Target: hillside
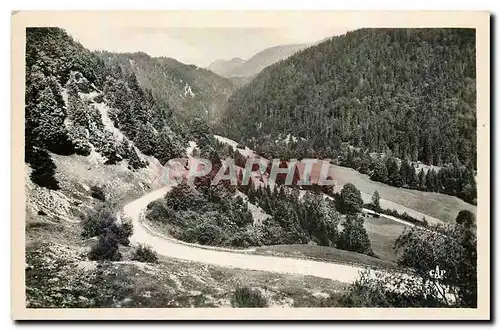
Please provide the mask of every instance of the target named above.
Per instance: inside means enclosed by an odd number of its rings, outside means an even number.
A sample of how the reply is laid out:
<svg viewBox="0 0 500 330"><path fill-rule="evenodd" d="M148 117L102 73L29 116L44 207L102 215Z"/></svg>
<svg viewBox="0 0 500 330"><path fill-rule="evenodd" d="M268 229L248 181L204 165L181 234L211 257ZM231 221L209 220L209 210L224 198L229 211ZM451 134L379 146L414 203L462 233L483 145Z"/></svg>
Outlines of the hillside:
<svg viewBox="0 0 500 330"><path fill-rule="evenodd" d="M166 307L233 307L235 291L245 284L258 291L270 306L302 306L334 304L346 287L345 283L308 276L299 276L248 269L242 270L157 256L153 250L136 245L131 235L140 231L121 210L128 203L165 184L162 164L168 159L186 155L187 141L173 111L156 103L150 90L141 88L135 76L110 63L106 63L75 41L64 31L58 28L30 28L26 30L27 41L26 64L25 176L26 280L26 307L34 308ZM139 251L150 251L150 259L145 260ZM202 213L193 208L193 216Z"/></svg>
<svg viewBox="0 0 500 330"><path fill-rule="evenodd" d="M350 160L344 166L357 167L369 152L377 152L404 160L439 166L450 164L476 169L475 39L473 30L435 29L361 29L329 40L307 49L265 69L250 82L232 95L220 125L221 134L244 142L264 153L333 158L343 155ZM298 138L299 142L288 145L272 142L283 138L289 134ZM448 176L466 177L468 185L474 173L461 171ZM460 186L446 189L448 194L459 194ZM400 178L394 178L393 183L401 187ZM473 193L463 192L471 202ZM356 165L350 161L354 158L360 159ZM386 177L377 179L386 182Z"/></svg>
<svg viewBox="0 0 500 330"><path fill-rule="evenodd" d="M228 109L224 121L229 134L243 138L255 151L225 137L215 135L206 120L217 120L234 88L228 80L208 71L167 58L152 58L142 53L120 54L90 52L60 28L27 28L26 33L25 139L24 189L25 223L25 295L18 294L28 308L210 307L353 307L358 306L405 307L476 306L476 266L475 217L473 213L444 201L439 205L457 222L445 228L394 211L387 214L385 196L398 195L401 203L418 211L429 206L420 193L412 197L400 188L385 189L359 177L360 191L351 181L341 187L298 184L299 170L293 172L292 186L286 186L282 172L273 183L274 170L268 165L262 173L251 172L248 185L243 183L247 157L258 155L260 162L274 155L290 158L297 155L326 155L329 149L342 154L335 161L353 165L363 163L373 154L346 140L339 150L332 149L311 130L308 135L292 129L303 128L301 121L293 122L286 115L293 103L286 108L274 108L275 102L290 102L286 83L276 88L285 92L273 94L256 108ZM469 169L428 166L423 181L406 163L389 156L382 161L375 155L375 167L367 169L393 184L404 180L412 188L447 186L446 190L470 193L472 189L460 181L469 179ZM259 84L271 69L279 78L286 61L268 67L249 86L256 89L241 88L231 103L253 101L242 96L276 91L269 82L259 91ZM459 289L450 303L426 284L436 263L446 268L445 286ZM197 157L211 160L211 165L205 175L193 175L196 163L166 162L181 157L192 161ZM335 180L337 175L350 181L351 174L342 174L332 165L328 177ZM305 108L317 121L305 121L312 129L321 127L319 115ZM411 273L424 279L415 284L402 280ZM277 131L285 122L293 126L288 132ZM228 167L233 178L220 178ZM263 112L256 122L242 120L253 120L262 106ZM414 258L415 251L422 255L423 264ZM367 205L366 191L375 190ZM280 168L288 163L283 158L279 163Z"/></svg>
<svg viewBox="0 0 500 330"><path fill-rule="evenodd" d="M291 45L281 45L269 48L266 49L256 54L249 59L245 61L238 58L229 60L217 60L207 67L207 69L227 78L239 77L243 78L244 77L249 78L254 76L260 72L266 67L286 58L308 46L307 44L293 44Z"/></svg>
<svg viewBox="0 0 500 330"><path fill-rule="evenodd" d="M214 119L225 106L227 100L234 90L233 84L228 80L208 70L191 65L186 65L171 58L154 58L144 53L130 53L118 54L106 52L100 52L96 54L103 60L106 65L118 65L124 73L132 73L136 76L140 86L151 91L153 98L160 106L172 109L183 122L198 117L210 120Z"/></svg>
<svg viewBox="0 0 500 330"><path fill-rule="evenodd" d="M236 70L237 68L245 63L245 60L244 60L240 58L235 58L228 60L220 59L215 61L208 66L207 69L220 75L227 78L232 77L232 71Z"/></svg>

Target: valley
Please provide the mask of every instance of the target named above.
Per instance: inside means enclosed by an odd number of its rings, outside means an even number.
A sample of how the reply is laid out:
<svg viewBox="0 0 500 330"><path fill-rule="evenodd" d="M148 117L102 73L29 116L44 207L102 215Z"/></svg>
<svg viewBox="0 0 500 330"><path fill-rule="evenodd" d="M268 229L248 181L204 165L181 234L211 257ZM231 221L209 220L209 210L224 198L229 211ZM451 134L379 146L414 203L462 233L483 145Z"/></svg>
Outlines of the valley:
<svg viewBox="0 0 500 330"><path fill-rule="evenodd" d="M30 308L71 307L469 307L474 305L476 199L475 166L475 73L468 55L472 52L471 31L361 29L315 43L276 46L263 51L248 60L216 61L206 69L165 57L153 57L142 52L122 53L88 50L60 28L27 28L25 112L26 305ZM327 176L335 185L299 185L299 170L295 168L291 185L285 184L285 174L278 174L273 181L271 165L243 185L244 163L255 158L264 161L279 158L279 170L293 158L327 160ZM200 169L188 166L194 158L210 161L210 170L199 176ZM236 178L212 183L233 161ZM452 274L440 283L431 275L437 263ZM454 288L455 297L451 304L441 290L441 284ZM433 54L425 58L412 55L407 44L414 43L418 53ZM396 53L401 61L387 62ZM311 176L319 177L319 167L315 167ZM181 180L173 184L171 175Z"/></svg>

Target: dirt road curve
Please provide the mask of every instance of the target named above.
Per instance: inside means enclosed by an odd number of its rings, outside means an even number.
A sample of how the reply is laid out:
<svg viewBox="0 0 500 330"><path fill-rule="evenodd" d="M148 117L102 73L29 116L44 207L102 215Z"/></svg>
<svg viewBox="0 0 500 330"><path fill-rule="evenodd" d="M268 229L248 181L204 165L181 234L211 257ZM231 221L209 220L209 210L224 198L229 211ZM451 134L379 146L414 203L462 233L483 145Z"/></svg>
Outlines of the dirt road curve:
<svg viewBox="0 0 500 330"><path fill-rule="evenodd" d="M185 244L164 238L154 234L141 223L141 216L149 203L164 196L171 189L170 185L165 187L155 190L128 204L124 208L124 214L132 220L134 228L134 232L130 242L137 244L138 243L146 244L153 248L157 253L164 256L225 267L281 273L308 275L335 280L340 282L351 283L358 277L359 271L364 269L361 267L308 260L257 255L237 252L238 251L230 252L226 249L222 250L207 249Z"/></svg>

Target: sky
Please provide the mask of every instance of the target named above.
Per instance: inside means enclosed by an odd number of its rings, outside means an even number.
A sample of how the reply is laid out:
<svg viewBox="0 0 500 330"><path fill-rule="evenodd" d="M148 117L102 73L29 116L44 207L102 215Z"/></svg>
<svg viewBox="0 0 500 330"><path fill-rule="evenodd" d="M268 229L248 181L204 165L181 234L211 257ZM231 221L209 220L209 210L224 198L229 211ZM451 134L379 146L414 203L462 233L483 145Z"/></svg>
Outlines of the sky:
<svg viewBox="0 0 500 330"><path fill-rule="evenodd" d="M141 51L155 57L165 56L174 58L183 63L205 67L214 61L220 59L231 59L237 57L246 60L257 53L267 48L285 44L314 43L328 37L345 33L349 29L329 26L299 25L280 27L253 26L249 27L191 27L187 26L171 27L109 26L105 24L97 24L97 28L89 29L87 25L75 25L61 26L75 39L90 50L104 50L116 52L134 52Z"/></svg>

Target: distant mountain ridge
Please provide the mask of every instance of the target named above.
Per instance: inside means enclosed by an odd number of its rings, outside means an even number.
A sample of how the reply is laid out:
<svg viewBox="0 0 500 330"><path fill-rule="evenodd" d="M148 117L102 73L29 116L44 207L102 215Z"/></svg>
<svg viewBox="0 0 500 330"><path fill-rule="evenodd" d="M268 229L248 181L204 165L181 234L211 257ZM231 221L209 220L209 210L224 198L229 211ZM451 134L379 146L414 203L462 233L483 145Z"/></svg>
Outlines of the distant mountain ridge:
<svg viewBox="0 0 500 330"><path fill-rule="evenodd" d="M245 60L237 57L229 60L220 59L213 62L207 67L207 69L220 75L226 77L230 77L232 76L232 72L245 63Z"/></svg>
<svg viewBox="0 0 500 330"><path fill-rule="evenodd" d="M195 117L203 118L209 121L216 117L220 110L225 107L225 103L234 90L234 86L231 81L208 70L192 65L184 64L172 58L161 57L155 58L141 52L133 53L121 53L99 52L99 57L108 65L117 65L126 73L132 73L136 76L140 86L150 90L155 101L160 105L171 109L183 121L189 120Z"/></svg>
<svg viewBox="0 0 500 330"><path fill-rule="evenodd" d="M224 77L229 78L253 77L262 71L266 67L286 58L301 50L306 49L309 45L307 44L292 44L288 45L280 45L268 48L256 54L246 61L239 58L234 58L230 60L218 60L209 65L207 69L212 71Z"/></svg>

